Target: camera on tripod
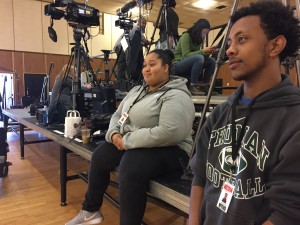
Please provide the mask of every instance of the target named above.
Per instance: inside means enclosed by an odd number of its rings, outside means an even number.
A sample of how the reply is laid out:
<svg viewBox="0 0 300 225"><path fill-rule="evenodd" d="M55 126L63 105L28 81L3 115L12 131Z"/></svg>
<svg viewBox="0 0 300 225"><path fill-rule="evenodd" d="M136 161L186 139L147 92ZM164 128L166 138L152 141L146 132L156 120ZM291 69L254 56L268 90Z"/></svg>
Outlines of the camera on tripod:
<svg viewBox="0 0 300 225"><path fill-rule="evenodd" d="M63 17L69 22L84 25L88 27L89 26L98 26L100 25L99 18L99 10L87 5L82 3L78 3L72 0L57 0L53 3L45 5L44 12L46 16L51 16L51 19L55 20L59 20ZM56 8L58 7L62 9L60 9Z"/></svg>
<svg viewBox="0 0 300 225"><path fill-rule="evenodd" d="M126 12L125 14L121 12L117 14L119 17L119 19L115 21L115 26L121 28L119 29L130 30L133 28L133 23L137 21L128 18Z"/></svg>

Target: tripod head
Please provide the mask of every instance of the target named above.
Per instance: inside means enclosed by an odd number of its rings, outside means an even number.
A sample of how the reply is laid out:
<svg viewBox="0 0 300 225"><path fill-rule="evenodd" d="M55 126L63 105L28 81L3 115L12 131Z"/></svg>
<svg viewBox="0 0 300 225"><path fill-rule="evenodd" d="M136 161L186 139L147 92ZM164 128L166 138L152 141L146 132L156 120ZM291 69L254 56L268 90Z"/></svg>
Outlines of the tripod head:
<svg viewBox="0 0 300 225"><path fill-rule="evenodd" d="M112 52L109 50L101 50L104 54L104 61L107 63L109 60L109 54Z"/></svg>
<svg viewBox="0 0 300 225"><path fill-rule="evenodd" d="M80 44L81 39L82 40L86 43L87 40L90 39L90 34L87 28L89 28L85 25L81 24L75 24L69 23L69 24L73 29L73 36L75 43Z"/></svg>
<svg viewBox="0 0 300 225"><path fill-rule="evenodd" d="M169 0L162 0L162 4L166 6L169 6Z"/></svg>

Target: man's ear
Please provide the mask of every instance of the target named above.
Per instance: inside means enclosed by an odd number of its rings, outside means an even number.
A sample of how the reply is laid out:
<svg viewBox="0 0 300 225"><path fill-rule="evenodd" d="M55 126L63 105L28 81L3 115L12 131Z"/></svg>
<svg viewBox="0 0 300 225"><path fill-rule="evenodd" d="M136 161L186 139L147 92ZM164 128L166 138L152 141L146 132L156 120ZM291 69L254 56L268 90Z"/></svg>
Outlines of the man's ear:
<svg viewBox="0 0 300 225"><path fill-rule="evenodd" d="M286 38L282 35L280 35L278 36L272 40L270 41L271 47L270 54L269 52L270 56L271 57L278 56L284 49L286 45Z"/></svg>

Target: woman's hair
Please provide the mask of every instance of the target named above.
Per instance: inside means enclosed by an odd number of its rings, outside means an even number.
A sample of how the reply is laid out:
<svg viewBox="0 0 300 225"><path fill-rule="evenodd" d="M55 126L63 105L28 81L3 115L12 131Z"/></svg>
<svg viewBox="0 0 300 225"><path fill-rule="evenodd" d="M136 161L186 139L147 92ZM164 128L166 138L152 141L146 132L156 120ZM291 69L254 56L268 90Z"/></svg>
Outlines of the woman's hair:
<svg viewBox="0 0 300 225"><path fill-rule="evenodd" d="M65 75L67 68L68 64L65 64L61 70L58 75L63 77ZM70 72L66 75L72 77L75 75L75 69L73 65L71 65L69 71Z"/></svg>
<svg viewBox="0 0 300 225"><path fill-rule="evenodd" d="M210 29L210 23L205 19L199 19L194 25L187 30L187 34L188 32L190 36L193 43L197 44L201 44L203 43L202 32L203 29Z"/></svg>
<svg viewBox="0 0 300 225"><path fill-rule="evenodd" d="M164 49L156 49L152 51L148 54L155 53L158 57L158 58L162 60L162 64L165 65L166 63L169 67L169 74L170 74L172 67L172 61L174 58L174 54L171 50L167 49L163 50Z"/></svg>
<svg viewBox="0 0 300 225"><path fill-rule="evenodd" d="M270 40L280 35L282 35L286 38L287 42L285 49L281 52L279 56L282 62L287 56L295 56L296 52L300 47L300 26L299 21L293 15L293 11L289 9L280 2L268 0L269 1L261 1L249 4L251 6L241 8L232 15L231 20L233 24L238 20L244 17L249 16L259 16L261 21L260 25L268 39Z"/></svg>

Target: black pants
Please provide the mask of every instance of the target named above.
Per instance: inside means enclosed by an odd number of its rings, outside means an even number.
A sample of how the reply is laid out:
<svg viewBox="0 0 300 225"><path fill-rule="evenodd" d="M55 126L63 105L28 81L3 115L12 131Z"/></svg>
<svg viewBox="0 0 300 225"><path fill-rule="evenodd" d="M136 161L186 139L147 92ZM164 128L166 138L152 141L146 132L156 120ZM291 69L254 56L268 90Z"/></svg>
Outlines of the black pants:
<svg viewBox="0 0 300 225"><path fill-rule="evenodd" d="M96 148L92 155L89 174L88 189L85 196L85 200L83 204L83 209L91 212L99 210L103 202L104 194L109 184L110 178L110 173L115 167L119 165L119 173L118 177L119 181L120 218L120 225L140 225L142 221L145 210L147 199L147 193L149 182L152 178L177 171L181 170L182 168L179 162L179 157L186 161L188 160L188 155L181 149L175 146L170 147L152 148L135 149L124 151L120 151L112 144L105 141L102 145Z"/></svg>

